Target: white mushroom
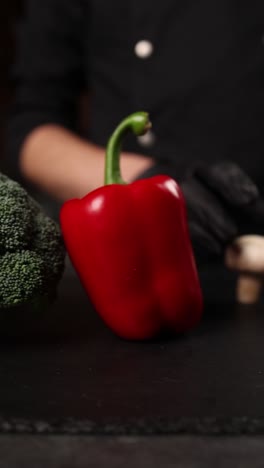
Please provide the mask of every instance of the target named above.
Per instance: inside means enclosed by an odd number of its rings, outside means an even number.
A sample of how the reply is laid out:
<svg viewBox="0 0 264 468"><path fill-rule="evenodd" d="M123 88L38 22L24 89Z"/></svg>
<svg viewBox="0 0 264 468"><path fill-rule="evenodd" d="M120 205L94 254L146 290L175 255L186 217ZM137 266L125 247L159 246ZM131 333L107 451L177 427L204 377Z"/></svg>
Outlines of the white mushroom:
<svg viewBox="0 0 264 468"><path fill-rule="evenodd" d="M236 239L231 245L227 247L225 255L225 265L230 269L237 271L239 275L237 282L236 299L239 303L250 304L255 303L259 300L261 293L264 280L264 236L254 235L245 235Z"/></svg>

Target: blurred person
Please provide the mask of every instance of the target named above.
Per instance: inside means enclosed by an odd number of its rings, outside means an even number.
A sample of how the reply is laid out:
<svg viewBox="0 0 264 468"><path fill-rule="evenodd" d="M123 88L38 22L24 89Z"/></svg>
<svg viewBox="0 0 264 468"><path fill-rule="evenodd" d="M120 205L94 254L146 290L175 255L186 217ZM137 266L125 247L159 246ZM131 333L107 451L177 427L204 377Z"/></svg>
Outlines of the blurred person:
<svg viewBox="0 0 264 468"><path fill-rule="evenodd" d="M223 254L226 245L241 233L263 233L264 212L262 198L264 171L262 162L264 151L263 125L264 121L264 4L259 0L252 1L218 0L185 1L166 0L162 2L111 0L48 0L41 2L30 0L25 2L25 13L18 29L16 58L13 70L13 78L16 92L8 132L9 157L26 179L59 201L81 196L103 184L105 145L115 126L127 115L138 110L148 111L153 125L152 130L142 137L129 136L124 143L121 161L122 174L128 182L159 173L171 175L180 183L186 199L191 236L197 256L216 259ZM84 94L88 95L87 105L88 123L84 128L79 125L79 103Z"/></svg>

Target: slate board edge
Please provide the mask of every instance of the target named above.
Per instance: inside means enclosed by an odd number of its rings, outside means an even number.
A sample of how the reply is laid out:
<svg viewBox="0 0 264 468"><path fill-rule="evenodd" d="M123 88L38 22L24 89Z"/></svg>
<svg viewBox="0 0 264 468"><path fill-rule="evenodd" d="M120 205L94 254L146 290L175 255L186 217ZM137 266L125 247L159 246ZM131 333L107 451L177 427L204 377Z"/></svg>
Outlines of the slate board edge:
<svg viewBox="0 0 264 468"><path fill-rule="evenodd" d="M249 435L264 434L264 418L233 417L235 418L182 418L175 420L151 420L147 419L122 421L115 420L111 420L99 423L87 420L77 420L71 419L56 421L49 421L0 418L0 434L21 434L52 435L56 434L60 435L64 434L69 435L171 435L179 434L204 435Z"/></svg>

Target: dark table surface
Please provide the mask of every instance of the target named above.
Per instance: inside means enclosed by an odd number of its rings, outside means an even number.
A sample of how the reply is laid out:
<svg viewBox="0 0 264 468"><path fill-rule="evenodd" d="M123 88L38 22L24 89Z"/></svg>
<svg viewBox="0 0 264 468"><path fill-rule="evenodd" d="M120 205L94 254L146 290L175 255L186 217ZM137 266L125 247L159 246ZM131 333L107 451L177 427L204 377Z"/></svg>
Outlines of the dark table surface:
<svg viewBox="0 0 264 468"><path fill-rule="evenodd" d="M127 466L174 466L169 458L181 462L181 466L211 466L214 456L221 467L221 459L227 461L228 456L241 458L242 464L229 466L264 466L243 464L254 453L254 461L263 460L264 406L264 311L262 303L256 306L237 306L234 301L235 275L218 268L205 268L200 274L206 304L204 317L199 327L189 334L171 339L165 337L149 342L127 342L115 336L103 323L93 309L69 263L60 286L58 302L46 313L38 314L23 310L2 313L0 319L0 468L8 466L44 466L82 467L91 453L93 466L122 466L121 461L128 457ZM66 453L76 461L67 464L64 458ZM203 456L203 449L206 454L197 465L197 451ZM75 451L81 455L80 459L74 456ZM105 450L106 465L101 450ZM136 458L146 461L141 465ZM10 447L16 448L17 457Z"/></svg>

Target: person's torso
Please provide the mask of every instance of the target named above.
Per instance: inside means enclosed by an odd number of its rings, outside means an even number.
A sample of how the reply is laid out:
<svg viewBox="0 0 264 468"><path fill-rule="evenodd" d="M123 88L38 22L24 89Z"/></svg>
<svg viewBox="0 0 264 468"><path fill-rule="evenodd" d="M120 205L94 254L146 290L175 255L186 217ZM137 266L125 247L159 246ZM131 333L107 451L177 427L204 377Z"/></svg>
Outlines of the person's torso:
<svg viewBox="0 0 264 468"><path fill-rule="evenodd" d="M152 155L159 159L186 163L194 159L221 159L226 158L237 159L247 166L260 165L264 148L264 2L260 0L215 0L186 1L164 0L158 3L150 0L132 1L85 0L88 18L86 37L87 74L92 97L90 137L97 143L105 144L116 123L130 112L145 110L149 112L153 125L152 134L138 142L134 137L127 140L126 149Z"/></svg>

